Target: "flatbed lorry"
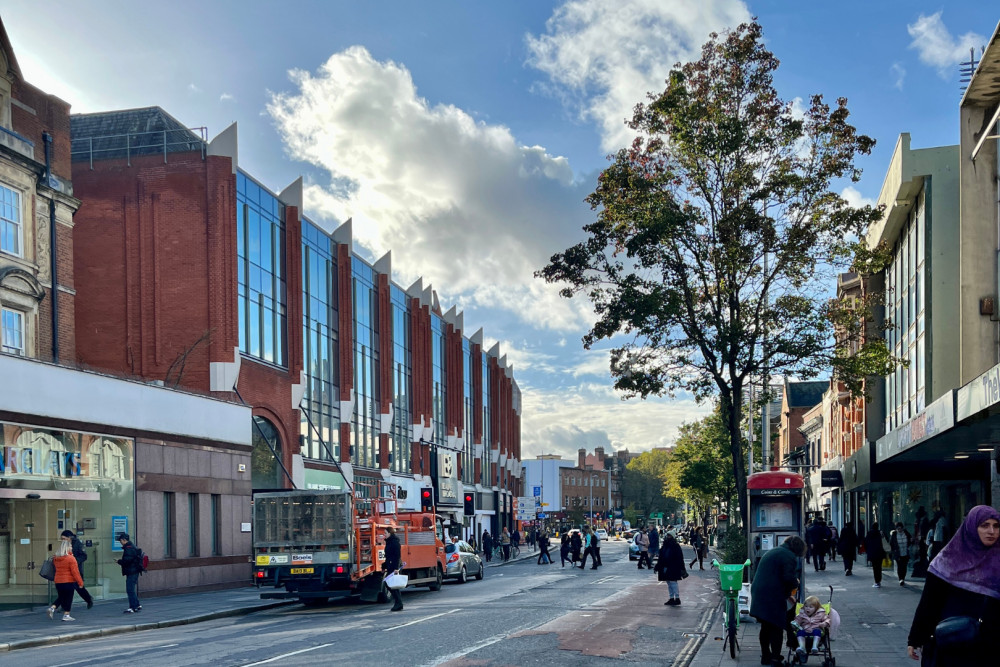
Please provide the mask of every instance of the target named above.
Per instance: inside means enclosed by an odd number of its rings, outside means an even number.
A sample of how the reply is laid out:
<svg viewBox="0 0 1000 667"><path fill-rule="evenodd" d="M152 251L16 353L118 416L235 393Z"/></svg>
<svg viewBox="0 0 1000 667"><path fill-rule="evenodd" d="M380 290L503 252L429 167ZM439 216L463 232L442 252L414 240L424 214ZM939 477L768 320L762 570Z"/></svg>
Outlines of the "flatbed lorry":
<svg viewBox="0 0 1000 667"><path fill-rule="evenodd" d="M298 599L307 605L323 604L332 598L358 596L367 601L386 601L389 593L383 583L385 526L395 526L401 543L402 573L409 577L408 586L426 586L434 591L441 588L446 568L443 522L432 512L396 511L395 485L380 483L357 483L349 490L295 490L255 494L253 518L253 569L256 585L275 589L260 593L262 599Z"/></svg>

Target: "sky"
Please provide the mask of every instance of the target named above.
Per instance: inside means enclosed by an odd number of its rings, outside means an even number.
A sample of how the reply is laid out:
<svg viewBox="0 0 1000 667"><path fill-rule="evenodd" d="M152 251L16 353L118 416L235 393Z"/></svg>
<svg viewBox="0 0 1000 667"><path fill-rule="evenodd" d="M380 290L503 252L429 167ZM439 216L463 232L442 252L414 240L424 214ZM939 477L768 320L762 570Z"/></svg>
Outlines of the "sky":
<svg viewBox="0 0 1000 667"><path fill-rule="evenodd" d="M837 187L855 205L876 200L897 136L909 131L914 148L958 143L959 62L990 40L1000 15L985 2L902 0L832 3L719 0L512 0L501 2L383 0L379 2L178 0L168 3L54 0L5 0L0 13L25 80L69 102L76 113L159 105L189 127L207 127L209 138L238 122L240 166L276 193L302 175L306 186L305 215L328 230L352 218L355 251L370 261L392 251L393 280L405 288L420 276L437 291L443 310L458 306L469 336L482 326L488 346L499 341L522 391L522 460L553 452L574 459L578 448L641 451L673 443L679 425L711 410L687 395L624 401L614 392L608 368L609 342L585 351L580 341L594 319L586 299L565 299L533 275L552 255L584 239L582 228L596 217L584 202L611 153L631 141L624 121L648 92L661 92L672 65L696 58L708 35L757 16L767 44L781 62L774 81L783 100L846 97L857 130L878 140L871 155L859 159L862 181Z"/></svg>

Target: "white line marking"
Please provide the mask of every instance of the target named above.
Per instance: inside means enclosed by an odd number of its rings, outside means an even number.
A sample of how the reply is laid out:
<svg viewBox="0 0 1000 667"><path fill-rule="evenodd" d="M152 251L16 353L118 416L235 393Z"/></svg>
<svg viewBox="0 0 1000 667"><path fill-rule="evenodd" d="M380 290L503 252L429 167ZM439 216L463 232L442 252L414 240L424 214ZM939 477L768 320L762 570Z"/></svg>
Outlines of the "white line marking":
<svg viewBox="0 0 1000 667"><path fill-rule="evenodd" d="M179 644L175 643L176 644L172 644L154 647L156 649L161 649L179 646Z"/></svg>
<svg viewBox="0 0 1000 667"><path fill-rule="evenodd" d="M324 648L333 645L332 643L325 644L309 648L303 649L280 655L267 660L247 664L242 667L254 667L257 665L261 665L273 662L288 657Z"/></svg>
<svg viewBox="0 0 1000 667"><path fill-rule="evenodd" d="M438 617L458 612L461 609L454 609L449 611L429 616L396 626L385 628L383 632L391 631L397 629L409 626Z"/></svg>

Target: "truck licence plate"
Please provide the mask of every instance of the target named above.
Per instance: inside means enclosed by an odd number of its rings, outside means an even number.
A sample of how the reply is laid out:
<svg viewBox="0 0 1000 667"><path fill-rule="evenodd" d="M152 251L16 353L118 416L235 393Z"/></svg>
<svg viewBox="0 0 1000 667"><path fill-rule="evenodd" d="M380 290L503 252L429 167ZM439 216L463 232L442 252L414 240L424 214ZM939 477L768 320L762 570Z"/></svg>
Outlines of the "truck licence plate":
<svg viewBox="0 0 1000 667"><path fill-rule="evenodd" d="M308 568L291 568L291 574L314 574L314 568L310 567Z"/></svg>

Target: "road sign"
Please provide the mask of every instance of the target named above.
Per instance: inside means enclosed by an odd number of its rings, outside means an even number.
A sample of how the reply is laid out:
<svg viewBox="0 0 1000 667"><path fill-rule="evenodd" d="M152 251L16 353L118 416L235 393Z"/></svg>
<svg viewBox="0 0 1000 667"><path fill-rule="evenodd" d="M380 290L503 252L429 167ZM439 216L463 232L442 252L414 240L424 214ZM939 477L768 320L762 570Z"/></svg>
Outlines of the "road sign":
<svg viewBox="0 0 1000 667"><path fill-rule="evenodd" d="M549 503L543 503L545 502L541 503L540 504L541 507L545 507L549 506Z"/></svg>
<svg viewBox="0 0 1000 667"><path fill-rule="evenodd" d="M547 514L545 513L538 513L537 516L538 519L545 519L547 518Z"/></svg>
<svg viewBox="0 0 1000 667"><path fill-rule="evenodd" d="M539 486L534 486L533 489L533 497L537 497L541 496L541 487Z"/></svg>

